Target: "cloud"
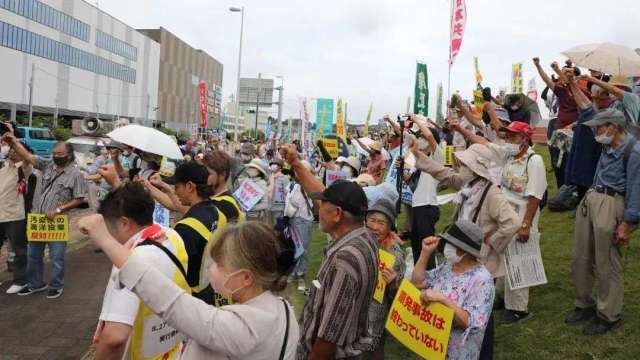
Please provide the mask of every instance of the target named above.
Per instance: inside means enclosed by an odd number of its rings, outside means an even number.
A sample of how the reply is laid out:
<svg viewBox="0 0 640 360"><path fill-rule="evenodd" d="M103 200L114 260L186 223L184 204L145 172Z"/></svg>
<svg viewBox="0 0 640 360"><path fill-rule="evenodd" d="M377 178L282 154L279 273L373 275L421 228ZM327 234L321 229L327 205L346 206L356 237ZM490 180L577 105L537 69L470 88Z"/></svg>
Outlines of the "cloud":
<svg viewBox="0 0 640 360"><path fill-rule="evenodd" d="M285 116L298 116L298 96L342 98L349 104L349 118L355 121L364 121L370 103L374 102L374 118L405 111L407 97L412 95L416 60L425 61L429 67L430 109L434 110L437 82L447 83L448 34L450 1L446 0L325 0L321 1L279 0L212 1L208 0L110 0L99 3L103 9L134 27L165 27L195 47L202 48L224 64L224 96L235 92L240 14L228 12L228 6L245 5L245 39L243 51L243 76L257 76L259 71L265 76L283 75L285 79ZM477 1L467 0L467 9L469 17L464 43L452 70L451 91L459 90L468 98L474 86L473 57L478 56L486 85L494 87L509 86L511 65L516 62L523 61L525 84L531 77L537 77L530 59L539 55L545 65L562 58L560 52L575 45L594 42L611 41L638 48L637 15L640 11L640 0L617 0L615 6L592 0L570 1L539 0L535 1L515 1L505 0Z"/></svg>

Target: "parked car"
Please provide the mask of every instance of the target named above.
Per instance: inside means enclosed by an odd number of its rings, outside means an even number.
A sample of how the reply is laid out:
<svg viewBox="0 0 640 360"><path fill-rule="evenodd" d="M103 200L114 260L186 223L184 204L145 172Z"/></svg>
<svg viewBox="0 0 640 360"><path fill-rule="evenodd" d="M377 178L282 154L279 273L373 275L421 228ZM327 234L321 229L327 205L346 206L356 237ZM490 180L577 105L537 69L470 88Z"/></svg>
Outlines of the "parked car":
<svg viewBox="0 0 640 360"><path fill-rule="evenodd" d="M43 156L47 157L51 156L54 146L57 141L51 131L46 128L22 127L18 127L15 130L15 134L18 139L30 147L34 151L34 155Z"/></svg>
<svg viewBox="0 0 640 360"><path fill-rule="evenodd" d="M68 138L67 143L71 144L73 148L77 166L82 170L86 171L93 162L93 161L97 155L95 154L96 150L110 143L110 139L106 137L80 136Z"/></svg>

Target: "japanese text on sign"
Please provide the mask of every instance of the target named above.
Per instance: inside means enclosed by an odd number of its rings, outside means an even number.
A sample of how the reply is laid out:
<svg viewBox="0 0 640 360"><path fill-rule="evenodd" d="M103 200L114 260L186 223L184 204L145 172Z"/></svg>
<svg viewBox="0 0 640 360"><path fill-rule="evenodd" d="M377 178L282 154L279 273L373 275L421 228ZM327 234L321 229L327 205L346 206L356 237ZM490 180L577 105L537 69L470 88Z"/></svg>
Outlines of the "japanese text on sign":
<svg viewBox="0 0 640 360"><path fill-rule="evenodd" d="M453 310L439 303L430 303L427 307L420 302L420 291L406 279L404 279L392 304L386 324L386 328L398 341L417 354L427 359L445 359L453 317Z"/></svg>
<svg viewBox="0 0 640 360"><path fill-rule="evenodd" d="M388 252L383 250L379 250L379 264L376 289L373 296L376 301L383 304L383 299L386 287L386 282L382 275L382 271L387 268L392 269L395 262L395 256Z"/></svg>
<svg viewBox="0 0 640 360"><path fill-rule="evenodd" d="M233 194L234 198L238 201L243 211L248 211L254 207L262 198L265 194L265 190L252 181L247 179L240 186Z"/></svg>
<svg viewBox="0 0 640 360"><path fill-rule="evenodd" d="M69 237L69 224L67 215L56 215L53 220L48 220L44 214L29 213L28 215L27 226L27 237L28 241L68 241Z"/></svg>
<svg viewBox="0 0 640 360"><path fill-rule="evenodd" d="M326 170L326 187L328 187L335 182L339 180L344 180L348 179L349 175L347 172L343 171Z"/></svg>
<svg viewBox="0 0 640 360"><path fill-rule="evenodd" d="M445 150L444 166L453 166L453 162L455 147L452 145L446 145L444 150Z"/></svg>

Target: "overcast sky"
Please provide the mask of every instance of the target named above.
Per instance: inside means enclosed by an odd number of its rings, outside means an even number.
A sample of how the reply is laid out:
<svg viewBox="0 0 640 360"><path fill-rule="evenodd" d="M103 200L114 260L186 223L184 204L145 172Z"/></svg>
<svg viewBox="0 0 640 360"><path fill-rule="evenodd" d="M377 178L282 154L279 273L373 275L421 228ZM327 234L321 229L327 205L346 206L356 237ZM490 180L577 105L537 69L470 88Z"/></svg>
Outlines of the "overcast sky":
<svg viewBox="0 0 640 360"><path fill-rule="evenodd" d="M242 77L256 77L259 71L266 77L284 76L285 96L284 116L299 116L298 96L310 99L310 118L315 119L312 98L343 98L348 104L349 123L364 122L369 105L373 101L373 119L405 111L407 99L413 92L416 61L426 62L429 70L430 114L435 114L436 89L439 81L444 84L446 94L450 0L237 0L100 0L99 7L136 28L165 27L191 45L204 50L224 64L224 93L226 97L235 92L236 85L240 14L227 11L230 6L246 6ZM607 2L591 0L467 0L468 23L463 44L452 71L451 92L458 90L468 98L474 86L473 57L478 56L485 87L510 87L511 65L523 60L525 89L530 78L535 76L540 92L542 83L535 73L530 58L538 55L546 66L554 60L563 61L561 51L580 44L608 41L636 48L640 47L640 28L638 24L640 0L611 0Z"/></svg>

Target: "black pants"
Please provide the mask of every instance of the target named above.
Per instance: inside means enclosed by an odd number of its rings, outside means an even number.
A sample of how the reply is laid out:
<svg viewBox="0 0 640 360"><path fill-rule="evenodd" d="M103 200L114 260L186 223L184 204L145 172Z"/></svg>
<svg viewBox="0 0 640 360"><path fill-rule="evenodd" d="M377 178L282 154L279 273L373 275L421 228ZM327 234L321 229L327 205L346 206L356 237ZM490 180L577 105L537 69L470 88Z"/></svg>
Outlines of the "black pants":
<svg viewBox="0 0 640 360"><path fill-rule="evenodd" d="M564 154L561 162L559 167L557 163L560 156L560 150L557 148L549 146L548 148L553 169L555 178L556 178L557 186L559 189L565 182L565 171L569 154L568 152Z"/></svg>
<svg viewBox="0 0 640 360"><path fill-rule="evenodd" d="M482 360L493 360L494 336L494 316L492 312L489 318L485 332L481 348L479 359Z"/></svg>
<svg viewBox="0 0 640 360"><path fill-rule="evenodd" d="M0 233L3 233L10 243L15 255L13 266L13 277L14 275L13 283L17 285L23 285L27 283L26 277L27 259L26 221L27 220L20 220L0 223ZM1 248L4 237L0 237L0 246Z"/></svg>
<svg viewBox="0 0 640 360"><path fill-rule="evenodd" d="M439 219L440 213L438 206L426 205L413 208L413 215L411 227L411 244L414 262L415 265L420 255L422 246L422 240L426 237L435 235L435 225ZM429 260L427 269L431 269L435 268L435 252Z"/></svg>

